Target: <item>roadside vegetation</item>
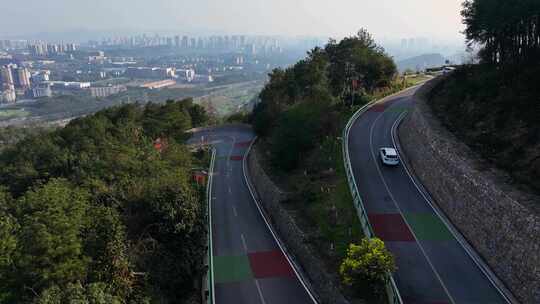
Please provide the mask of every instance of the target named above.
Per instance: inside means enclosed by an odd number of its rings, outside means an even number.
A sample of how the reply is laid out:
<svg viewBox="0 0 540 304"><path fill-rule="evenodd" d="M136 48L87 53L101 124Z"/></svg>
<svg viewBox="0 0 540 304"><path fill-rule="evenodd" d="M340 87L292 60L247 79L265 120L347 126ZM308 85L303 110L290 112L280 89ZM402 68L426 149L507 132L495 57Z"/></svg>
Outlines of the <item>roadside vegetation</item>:
<svg viewBox="0 0 540 304"><path fill-rule="evenodd" d="M432 76L422 73L413 73L411 74L407 74L403 76L407 84L411 86L417 85L421 83L425 82L433 78Z"/></svg>
<svg viewBox="0 0 540 304"><path fill-rule="evenodd" d="M344 276L340 277L340 266L346 257L351 244L362 244L363 236L346 179L341 151L342 130L355 110L373 100L403 89L413 83L397 77L397 70L393 61L364 29L355 36L338 41L331 40L324 48L316 48L310 51L305 59L284 70L276 69L270 75L270 80L260 94L260 101L256 106L250 118L256 132L261 139L257 147L265 157L264 165L278 185L290 194L290 200L284 204L309 237L310 243L326 266L326 271L342 282L343 292L356 302L359 298L384 301L382 288L363 288L375 281L360 280L353 281ZM394 269L390 267L378 274L382 276ZM384 281L376 281L381 287Z"/></svg>
<svg viewBox="0 0 540 304"><path fill-rule="evenodd" d="M470 46L480 47L480 64L462 67L454 72L435 89L430 97L430 103L433 109L446 126L473 149L495 165L509 173L516 184L523 185L540 194L540 17L540 2L525 0L514 2L499 0L475 0L465 2L462 14L467 27L465 32Z"/></svg>
<svg viewBox="0 0 540 304"><path fill-rule="evenodd" d="M162 104L126 105L101 111L93 115L71 121L66 127L45 133L31 134L0 152L0 303L191 303L200 296L197 286L204 271L202 263L206 245L204 186L196 184L192 178L192 167L207 167L208 157L205 153L191 153L185 145L187 129L207 124L208 118L204 109L188 100Z"/></svg>

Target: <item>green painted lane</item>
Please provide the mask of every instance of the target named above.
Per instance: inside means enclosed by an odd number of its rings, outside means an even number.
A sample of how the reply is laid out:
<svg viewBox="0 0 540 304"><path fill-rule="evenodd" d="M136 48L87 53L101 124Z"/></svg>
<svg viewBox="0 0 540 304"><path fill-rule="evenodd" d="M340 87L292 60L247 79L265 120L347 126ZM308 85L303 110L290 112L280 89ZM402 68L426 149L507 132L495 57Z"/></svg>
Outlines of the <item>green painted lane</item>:
<svg viewBox="0 0 540 304"><path fill-rule="evenodd" d="M432 214L416 213L405 213L404 215L408 224L410 225L414 233L419 241L446 241L454 239L450 232L441 220Z"/></svg>
<svg viewBox="0 0 540 304"><path fill-rule="evenodd" d="M248 257L244 255L245 256L214 256L214 266L215 282L218 284L222 283L226 283L239 282L252 279L253 275L250 265Z"/></svg>

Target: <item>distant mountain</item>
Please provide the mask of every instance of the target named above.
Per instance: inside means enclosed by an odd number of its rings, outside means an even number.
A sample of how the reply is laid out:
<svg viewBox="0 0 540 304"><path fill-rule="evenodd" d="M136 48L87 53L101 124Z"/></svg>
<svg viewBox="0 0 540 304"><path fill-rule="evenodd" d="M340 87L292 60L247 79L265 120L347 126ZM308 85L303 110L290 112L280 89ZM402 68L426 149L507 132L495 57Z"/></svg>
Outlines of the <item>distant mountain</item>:
<svg viewBox="0 0 540 304"><path fill-rule="evenodd" d="M436 53L434 54L426 54L402 60L396 63L399 71L402 72L408 69L415 70L413 71L419 70L423 70L429 68L440 66L445 64L446 58L440 54Z"/></svg>

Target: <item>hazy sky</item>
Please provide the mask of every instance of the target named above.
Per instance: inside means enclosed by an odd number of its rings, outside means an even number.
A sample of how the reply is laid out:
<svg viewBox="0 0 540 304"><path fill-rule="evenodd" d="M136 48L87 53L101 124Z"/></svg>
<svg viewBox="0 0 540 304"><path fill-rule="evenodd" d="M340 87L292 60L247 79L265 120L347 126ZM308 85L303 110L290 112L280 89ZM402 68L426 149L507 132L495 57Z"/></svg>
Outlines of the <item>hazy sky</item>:
<svg viewBox="0 0 540 304"><path fill-rule="evenodd" d="M379 38L394 38L414 36L424 36L442 39L461 39L460 32L462 28L459 12L462 0L191 0L25 0L0 0L0 6L3 10L0 20L0 33L24 33L68 31L77 29L100 30L118 29L141 30L166 30L180 33L200 31L222 33L271 34L308 35L341 37L355 32L361 27L365 27Z"/></svg>

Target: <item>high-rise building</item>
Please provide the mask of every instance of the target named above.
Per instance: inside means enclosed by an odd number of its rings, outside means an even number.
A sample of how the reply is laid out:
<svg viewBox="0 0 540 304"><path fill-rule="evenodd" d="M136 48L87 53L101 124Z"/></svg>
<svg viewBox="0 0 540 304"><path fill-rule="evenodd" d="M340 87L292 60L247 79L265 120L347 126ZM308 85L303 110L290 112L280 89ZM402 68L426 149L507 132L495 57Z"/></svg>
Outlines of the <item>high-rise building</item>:
<svg viewBox="0 0 540 304"><path fill-rule="evenodd" d="M31 75L28 69L23 67L19 67L17 70L17 83L18 87L27 89L30 88L31 84L31 80L30 79Z"/></svg>
<svg viewBox="0 0 540 304"><path fill-rule="evenodd" d="M224 39L224 43L223 47L226 49L228 49L232 46L230 44L231 42L230 38L229 36L225 36Z"/></svg>
<svg viewBox="0 0 540 304"><path fill-rule="evenodd" d="M187 49L189 45L188 46L189 42L188 38L187 36L183 36L182 39L182 43L181 47L184 49Z"/></svg>
<svg viewBox="0 0 540 304"><path fill-rule="evenodd" d="M199 36L197 43L197 49L203 49L204 47L204 42L202 38L200 37Z"/></svg>
<svg viewBox="0 0 540 304"><path fill-rule="evenodd" d="M66 44L65 47L66 52L72 52L77 51L77 45L73 43L68 43L70 44Z"/></svg>
<svg viewBox="0 0 540 304"><path fill-rule="evenodd" d="M10 86L13 86L14 84L14 80L12 71L10 66L4 66L0 67L0 77L2 82L2 86L4 89Z"/></svg>
<svg viewBox="0 0 540 304"><path fill-rule="evenodd" d="M46 44L38 43L37 44L29 45L29 47L30 51L33 56L43 56L47 54L48 49Z"/></svg>
<svg viewBox="0 0 540 304"><path fill-rule="evenodd" d="M0 103L11 103L16 101L16 94L14 86L14 79L11 67L12 65L0 66L0 78L1 82L0 91Z"/></svg>
<svg viewBox="0 0 540 304"><path fill-rule="evenodd" d="M233 35L231 39L231 44L232 48L236 49L239 48L239 40L238 36L234 35Z"/></svg>
<svg viewBox="0 0 540 304"><path fill-rule="evenodd" d="M177 35L174 37L175 41L175 47L178 48L180 47L180 36Z"/></svg>

